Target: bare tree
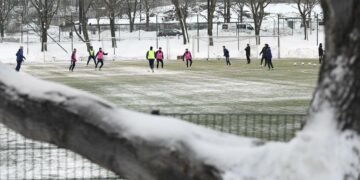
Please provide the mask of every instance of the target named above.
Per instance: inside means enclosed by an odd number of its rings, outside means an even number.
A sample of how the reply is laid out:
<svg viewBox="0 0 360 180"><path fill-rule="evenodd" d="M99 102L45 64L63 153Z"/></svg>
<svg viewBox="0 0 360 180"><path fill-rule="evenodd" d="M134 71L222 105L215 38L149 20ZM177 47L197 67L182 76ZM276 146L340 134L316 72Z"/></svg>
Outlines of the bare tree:
<svg viewBox="0 0 360 180"><path fill-rule="evenodd" d="M108 13L107 13L110 20L110 27L112 42L112 47L115 48L116 46L116 38L115 17L117 16L121 13L120 8L122 1L123 0L106 0L104 1L107 7Z"/></svg>
<svg viewBox="0 0 360 180"><path fill-rule="evenodd" d="M80 0L78 1L79 15L79 29L76 28L76 24L73 19L71 19L75 32L77 35L81 40L82 41L86 43L87 49L88 50L90 49L91 43L88 32L88 21L87 14L94 0Z"/></svg>
<svg viewBox="0 0 360 180"><path fill-rule="evenodd" d="M143 5L145 9L146 21L146 30L149 31L150 17L151 9L153 9L155 7L156 3L155 4L156 0L142 0Z"/></svg>
<svg viewBox="0 0 360 180"><path fill-rule="evenodd" d="M207 18L208 24L208 31L209 41L209 45L212 46L214 45L213 39L212 35L213 37L213 31L212 33L213 27L213 23L214 13L217 1L218 0L207 0L208 12Z"/></svg>
<svg viewBox="0 0 360 180"><path fill-rule="evenodd" d="M37 12L38 16L38 21L41 31L41 51L47 51L47 35L48 37L47 31L49 28L53 17L57 12L59 5L60 0L30 0L31 3L35 8Z"/></svg>
<svg viewBox="0 0 360 180"><path fill-rule="evenodd" d="M308 26L307 17L310 17L312 11L314 7L318 4L319 4L319 0L296 0L297 6L301 17L304 30L304 39L307 40L308 40L308 35L307 30Z"/></svg>
<svg viewBox="0 0 360 180"><path fill-rule="evenodd" d="M235 11L237 11L240 19L239 18L240 23L243 23L243 17L244 11L245 1L247 0L235 0L234 4L235 2L234 6L232 6Z"/></svg>
<svg viewBox="0 0 360 180"><path fill-rule="evenodd" d="M125 5L126 13L129 19L130 28L130 32L133 32L134 30L134 26L136 14L138 6L138 2L137 0L133 1L129 0L125 0Z"/></svg>
<svg viewBox="0 0 360 180"><path fill-rule="evenodd" d="M223 12L224 22L226 23L230 23L231 19L231 10L230 12L231 8L232 4L231 5L231 0L223 0L224 2L223 1L224 7L224 14Z"/></svg>
<svg viewBox="0 0 360 180"><path fill-rule="evenodd" d="M7 23L7 19L8 19L10 13L14 7L14 2L10 0L0 0L0 28L1 38L5 37L4 36L5 24Z"/></svg>
<svg viewBox="0 0 360 180"><path fill-rule="evenodd" d="M267 6L271 1L272 0L246 0L247 7L248 6L249 6L251 10L254 22L256 39L256 44L260 44L260 31L263 19L265 15L265 9Z"/></svg>
<svg viewBox="0 0 360 180"><path fill-rule="evenodd" d="M186 20L188 16L188 10L190 2L190 0L172 0L172 2L175 8L177 18L178 18L180 24L181 30L182 28L183 40L183 44L185 44L189 43L189 38L187 25Z"/></svg>

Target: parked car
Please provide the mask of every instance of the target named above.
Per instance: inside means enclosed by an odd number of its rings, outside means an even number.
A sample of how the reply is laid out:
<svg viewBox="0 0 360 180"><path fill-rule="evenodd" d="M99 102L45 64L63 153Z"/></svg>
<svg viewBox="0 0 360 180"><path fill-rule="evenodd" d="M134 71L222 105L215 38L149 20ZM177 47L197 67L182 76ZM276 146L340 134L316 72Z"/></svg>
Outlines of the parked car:
<svg viewBox="0 0 360 180"><path fill-rule="evenodd" d="M173 36L182 35L182 34L179 30L173 29L162 29L158 32L158 36Z"/></svg>
<svg viewBox="0 0 360 180"><path fill-rule="evenodd" d="M240 29L254 30L253 26L249 24L245 24L242 23L238 24L237 23L237 28Z"/></svg>

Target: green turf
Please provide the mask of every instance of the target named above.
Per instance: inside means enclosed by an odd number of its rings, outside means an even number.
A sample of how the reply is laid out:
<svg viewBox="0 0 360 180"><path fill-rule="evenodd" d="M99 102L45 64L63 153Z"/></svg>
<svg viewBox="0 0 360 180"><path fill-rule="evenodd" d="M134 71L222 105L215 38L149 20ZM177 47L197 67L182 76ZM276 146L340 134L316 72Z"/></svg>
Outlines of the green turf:
<svg viewBox="0 0 360 180"><path fill-rule="evenodd" d="M224 60L194 61L192 69L188 71L182 61L165 61L165 69L154 73L147 71L147 61L105 61L105 65L102 71L95 71L92 64L88 67L82 62L78 63L72 74L67 69L69 63L25 64L24 70L29 73L40 78L68 85L100 96L122 107L145 112L158 108L163 112L175 112L182 113L186 112L199 113L209 112L216 113L305 113L309 104L318 77L319 65L308 65L308 63L316 63L316 60L274 60L275 69L270 71L266 68L259 66L259 60L255 60L252 64L247 65L244 60L236 60L231 67L226 67Z"/></svg>

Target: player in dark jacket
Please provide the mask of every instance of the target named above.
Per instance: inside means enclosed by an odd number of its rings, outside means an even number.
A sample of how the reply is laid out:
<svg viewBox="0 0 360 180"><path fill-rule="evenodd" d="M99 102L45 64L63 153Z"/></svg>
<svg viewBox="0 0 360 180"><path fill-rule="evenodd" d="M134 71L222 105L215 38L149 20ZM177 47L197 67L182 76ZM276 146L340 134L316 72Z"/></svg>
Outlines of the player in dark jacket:
<svg viewBox="0 0 360 180"><path fill-rule="evenodd" d="M245 47L247 61L247 65L248 63L249 65L251 60L250 59L251 49L248 43L246 49Z"/></svg>
<svg viewBox="0 0 360 180"><path fill-rule="evenodd" d="M226 65L231 66L230 58L228 49L224 46L223 47L224 56L226 61Z"/></svg>
<svg viewBox="0 0 360 180"><path fill-rule="evenodd" d="M16 57L17 65L15 69L16 71L20 71L21 65L24 60L25 59L26 59L23 55L23 48L21 45L18 51L17 50Z"/></svg>
<svg viewBox="0 0 360 180"><path fill-rule="evenodd" d="M266 46L264 46L261 51L259 55L262 55L261 61L260 65L262 66L263 62L263 60L265 60L264 65L265 67L267 65L265 57L265 54Z"/></svg>
<svg viewBox="0 0 360 180"><path fill-rule="evenodd" d="M322 47L322 43L320 43L319 46L318 50L319 60L319 64L321 64L324 58L324 51Z"/></svg>
<svg viewBox="0 0 360 180"><path fill-rule="evenodd" d="M271 50L268 44L265 44L266 49L265 50L265 59L267 63L269 69L270 71L270 66L273 71L274 67L272 63L272 55Z"/></svg>

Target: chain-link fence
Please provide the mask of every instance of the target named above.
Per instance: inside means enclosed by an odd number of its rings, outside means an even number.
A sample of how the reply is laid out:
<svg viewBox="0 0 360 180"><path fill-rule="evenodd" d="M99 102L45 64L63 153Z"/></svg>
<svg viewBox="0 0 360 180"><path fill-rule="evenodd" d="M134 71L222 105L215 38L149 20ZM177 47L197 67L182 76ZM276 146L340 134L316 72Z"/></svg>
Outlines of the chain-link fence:
<svg viewBox="0 0 360 180"><path fill-rule="evenodd" d="M11 130L0 124L0 180L16 180L21 179L25 180L48 179L57 179L59 180L66 179L122 179L112 172L101 167L68 150L62 149L56 146L27 139ZM243 136L260 138L264 140L281 141L289 141L301 127L304 121L305 115L301 114L209 114L192 114L169 113L160 115L164 116L168 116L182 119L186 121L224 132Z"/></svg>

